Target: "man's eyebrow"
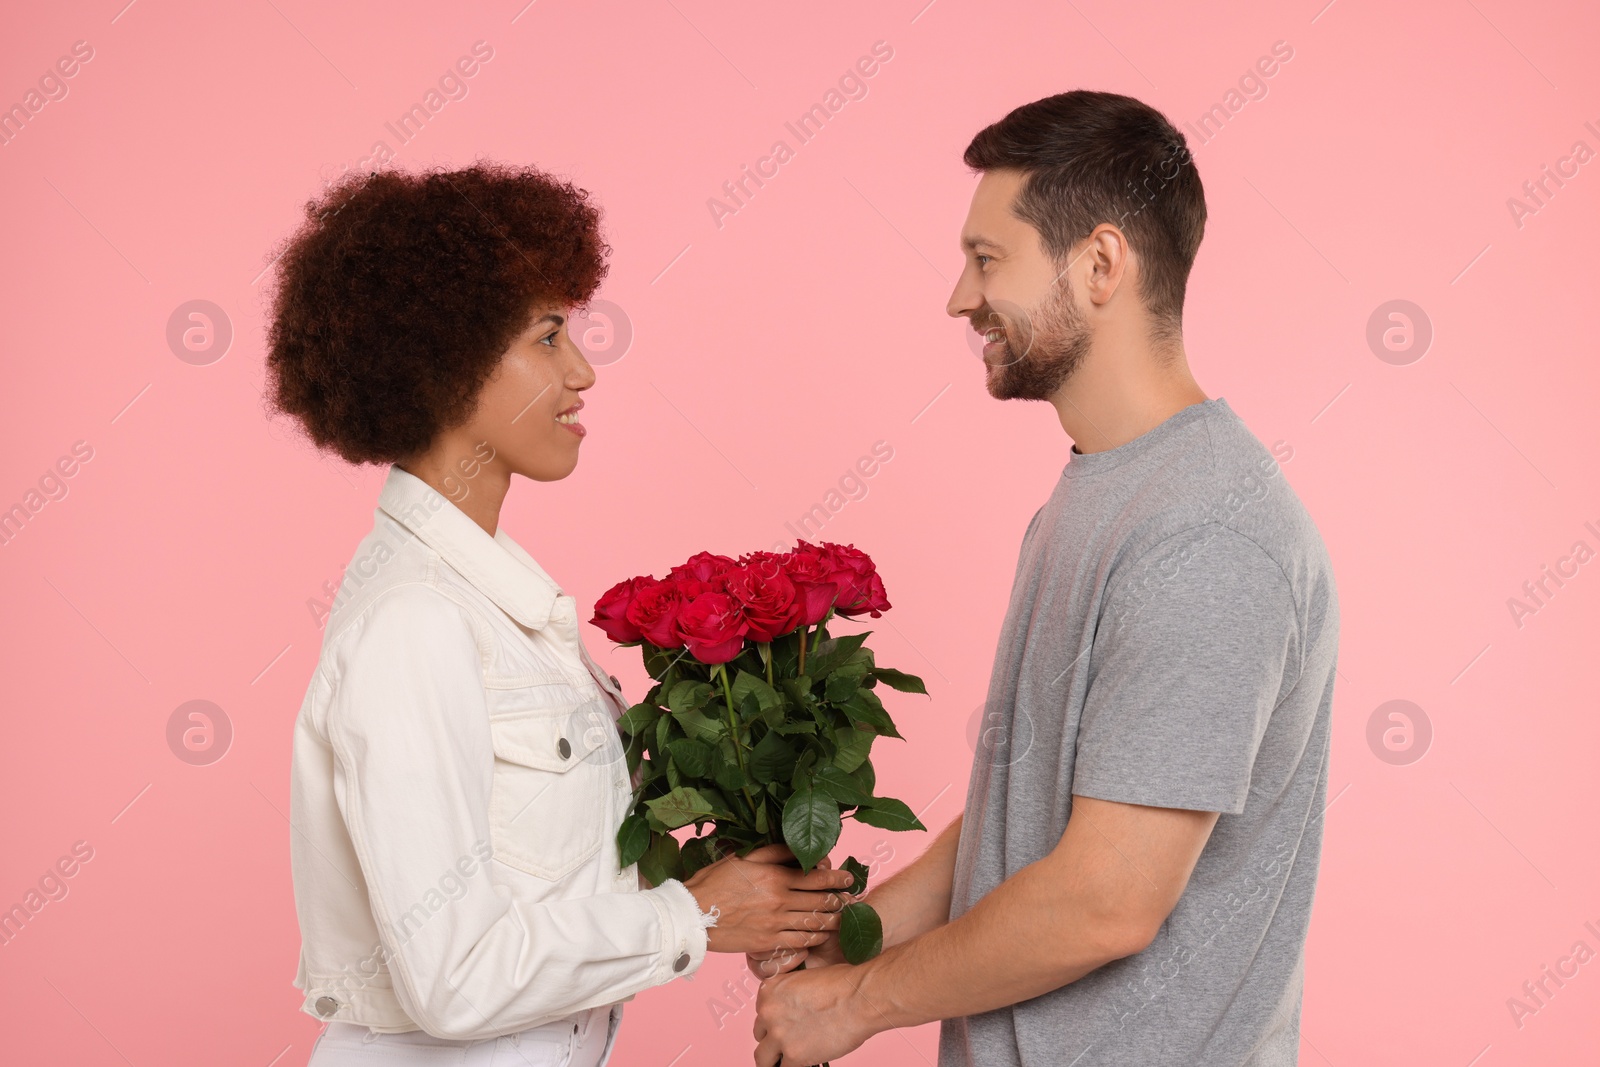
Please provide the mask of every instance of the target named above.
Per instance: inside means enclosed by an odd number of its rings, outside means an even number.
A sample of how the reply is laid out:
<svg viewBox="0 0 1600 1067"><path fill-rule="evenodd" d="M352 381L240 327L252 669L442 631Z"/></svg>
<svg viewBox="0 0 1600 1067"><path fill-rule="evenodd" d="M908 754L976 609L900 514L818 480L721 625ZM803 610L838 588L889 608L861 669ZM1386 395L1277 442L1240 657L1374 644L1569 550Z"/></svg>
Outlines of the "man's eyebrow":
<svg viewBox="0 0 1600 1067"><path fill-rule="evenodd" d="M999 248L1003 247L1000 243L980 234L980 235L963 236L960 243L963 250L974 250L980 247Z"/></svg>

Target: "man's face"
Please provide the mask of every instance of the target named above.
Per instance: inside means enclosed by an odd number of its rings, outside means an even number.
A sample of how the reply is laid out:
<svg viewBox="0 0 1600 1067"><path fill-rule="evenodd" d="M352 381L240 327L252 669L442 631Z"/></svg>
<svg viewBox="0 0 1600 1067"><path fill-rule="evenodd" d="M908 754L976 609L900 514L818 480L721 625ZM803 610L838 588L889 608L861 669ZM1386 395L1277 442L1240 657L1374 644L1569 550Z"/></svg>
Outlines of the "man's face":
<svg viewBox="0 0 1600 1067"><path fill-rule="evenodd" d="M969 318L975 331L985 336L983 359L986 369L986 388L995 398L1049 400L1078 367L1089 351L1091 338L1086 321L1072 296L1068 276L1045 252L1037 229L1013 215L1011 208L1025 178L1018 170L985 171L975 191L960 240L967 263L946 307L949 315Z"/></svg>

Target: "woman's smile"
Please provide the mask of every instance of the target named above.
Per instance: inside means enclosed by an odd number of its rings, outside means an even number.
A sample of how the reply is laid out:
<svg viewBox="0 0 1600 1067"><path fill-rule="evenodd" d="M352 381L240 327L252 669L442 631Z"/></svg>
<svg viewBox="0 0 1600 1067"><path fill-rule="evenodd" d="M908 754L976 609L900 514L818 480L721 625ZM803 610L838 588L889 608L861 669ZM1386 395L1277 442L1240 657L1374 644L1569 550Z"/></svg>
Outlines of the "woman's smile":
<svg viewBox="0 0 1600 1067"><path fill-rule="evenodd" d="M584 405L583 401L579 400L563 411L556 414L555 418L558 423L581 439L586 435L587 430L579 420L578 412Z"/></svg>

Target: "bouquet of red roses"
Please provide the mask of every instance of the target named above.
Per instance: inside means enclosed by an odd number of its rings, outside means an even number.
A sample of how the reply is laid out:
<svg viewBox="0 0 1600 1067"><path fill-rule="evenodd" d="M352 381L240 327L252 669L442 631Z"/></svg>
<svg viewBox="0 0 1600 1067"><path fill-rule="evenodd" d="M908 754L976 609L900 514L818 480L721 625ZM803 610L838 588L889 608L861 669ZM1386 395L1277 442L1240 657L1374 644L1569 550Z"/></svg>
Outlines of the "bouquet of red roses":
<svg viewBox="0 0 1600 1067"><path fill-rule="evenodd" d="M621 864L635 864L652 885L671 877L682 880L729 851L741 855L767 843L785 842L806 871L816 866L837 843L845 816L887 830L926 829L903 801L874 795L875 776L868 754L877 735L901 738L875 687L927 694L921 678L876 664L865 632L832 637L827 628L832 617L879 616L891 606L871 558L851 545L801 543L789 553L758 551L734 559L701 551L660 579L644 575L619 583L598 600L592 622L622 646L639 646L655 686L619 719L634 787L634 807L617 832ZM840 940L847 960L859 963L881 950L881 924L869 905L855 902L841 915ZM855 875L854 893L864 891L868 870L852 856L840 866ZM692 824L696 834L681 845L671 832Z"/></svg>

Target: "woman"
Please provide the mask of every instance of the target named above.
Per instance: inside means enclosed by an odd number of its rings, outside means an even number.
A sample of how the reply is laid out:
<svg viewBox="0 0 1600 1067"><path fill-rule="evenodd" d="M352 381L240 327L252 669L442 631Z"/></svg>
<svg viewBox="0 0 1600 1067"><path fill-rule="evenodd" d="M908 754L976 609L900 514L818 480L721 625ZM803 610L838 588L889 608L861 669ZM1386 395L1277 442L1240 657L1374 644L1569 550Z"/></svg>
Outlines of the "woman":
<svg viewBox="0 0 1600 1067"><path fill-rule="evenodd" d="M485 163L460 171L352 176L332 186L279 256L268 357L272 406L298 419L316 445L355 463L390 463L371 531L355 550L326 623L322 652L295 725L291 797L293 883L303 942L295 985L306 993L302 1009L329 1022L311 1054L311 1067L356 1063L594 1065L609 1059L624 1000L697 969L707 950L764 954L819 944L836 925L851 875L823 867L802 875L781 846L718 861L687 879L646 888L633 867L619 869L615 835L632 796L615 718L628 704L582 645L575 602L498 524L512 475L552 482L573 472L586 431L578 415L595 374L565 330L568 311L591 298L606 271L598 214L585 192L532 169Z"/></svg>

